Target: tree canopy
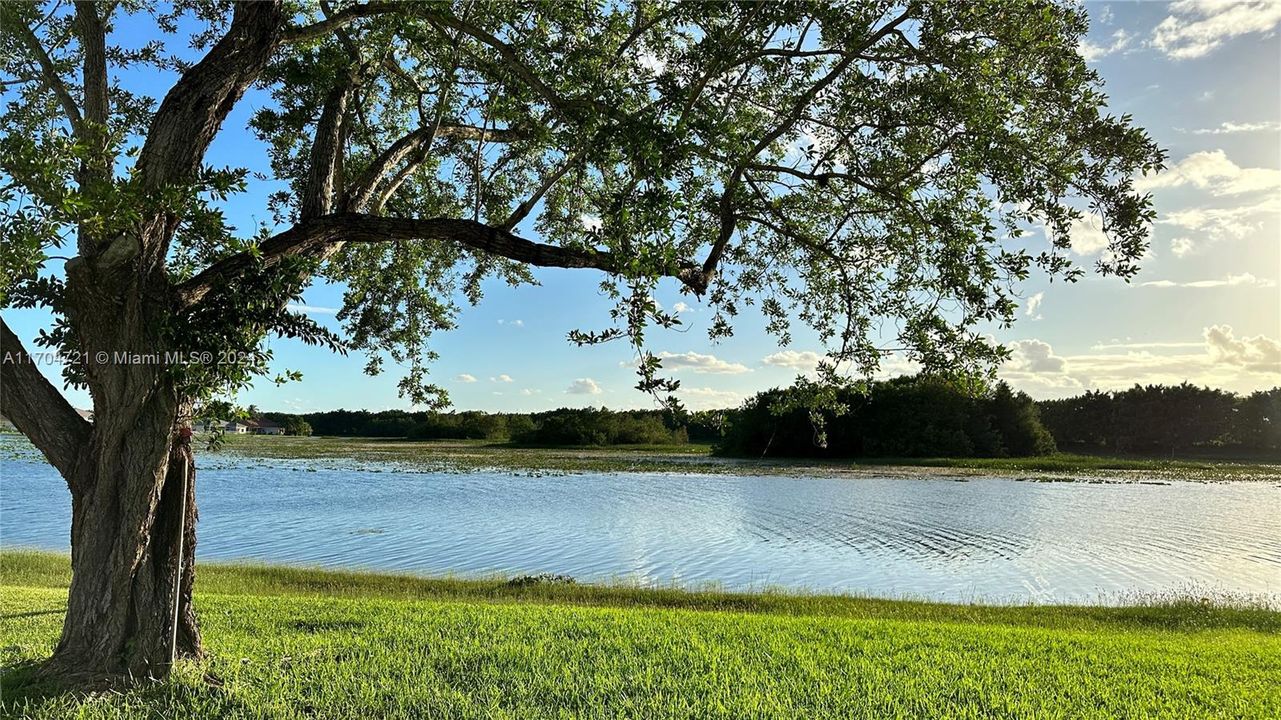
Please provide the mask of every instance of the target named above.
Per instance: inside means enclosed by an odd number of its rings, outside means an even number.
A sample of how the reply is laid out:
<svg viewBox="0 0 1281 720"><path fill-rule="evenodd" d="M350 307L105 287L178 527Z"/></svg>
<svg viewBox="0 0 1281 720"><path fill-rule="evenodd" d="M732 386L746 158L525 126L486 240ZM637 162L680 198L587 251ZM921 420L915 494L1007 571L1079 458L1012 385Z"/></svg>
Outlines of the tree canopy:
<svg viewBox="0 0 1281 720"><path fill-rule="evenodd" d="M872 370L885 352L899 351L926 369L973 370L1002 357L985 330L1014 322L1018 284L1035 270L1072 281L1083 273L1070 254L1073 227L1088 221L1109 238L1096 270L1129 278L1145 249L1152 202L1131 183L1138 173L1160 169L1164 155L1128 117L1109 115L1099 78L1077 51L1088 21L1080 4L1045 0L858 2L325 2L179 0L171 4L123 2L0 3L0 122L0 307L48 307L56 321L37 341L64 354L66 382L87 386L95 407L93 423L83 420L39 370L8 325L0 320L4 381L0 408L65 477L72 495L72 579L63 631L48 672L74 677L164 677L176 657L202 653L192 596L196 511L188 422L195 404L243 386L270 367L264 340L274 334L367 354L370 373L389 360L407 368L400 390L412 402L432 405L447 399L428 377L431 334L455 324L459 303L479 301L487 279L529 283L533 266L594 269L615 306L600 328L571 332L574 342L630 341L638 350L639 389L671 398L677 387L645 347L647 328L678 324L651 299L658 282L676 283L712 308L711 338L727 336L743 309L755 305L783 344L796 320L817 330L833 361ZM331 332L288 306L317 277L345 287L340 332ZM262 141L268 164L209 155L218 133L248 133ZM259 226L233 226L226 216L232 195L252 190L265 198ZM246 128L223 126L252 87L254 110ZM834 383L799 393L831 400Z"/></svg>
<svg viewBox="0 0 1281 720"><path fill-rule="evenodd" d="M1072 281L1082 273L1069 252L1073 223L1095 220L1111 241L1095 270L1128 278L1144 250L1152 205L1130 182L1137 173L1159 168L1164 155L1128 117L1109 115L1100 80L1077 52L1088 18L1077 4L1038 1L966 2L519 3L500 1L398 3L238 4L190 0L173 4L4 4L0 65L5 75L0 197L0 285L4 306L47 306L60 320L40 342L69 351L83 345L54 256L74 253L65 275L88 257L160 276L168 345L185 350L257 350L270 332L367 353L372 373L388 358L408 368L401 390L414 402L442 401L445 391L429 382L430 335L453 326L459 302L479 301L485 278L529 283L531 266L595 268L617 306L602 328L571 333L577 343L626 337L642 352L640 388L660 393L677 389L643 347L646 327L679 324L650 299L654 286L668 277L712 306L712 337L731 334L735 315L755 304L783 343L798 319L816 329L835 360L869 368L893 349L931 368L983 365L1001 357L981 327L1014 321L1019 282L1037 269ZM285 307L315 277L346 286L339 336ZM269 148L271 176L258 176L205 152L217 132L251 132ZM266 355L246 364L179 367L187 394L198 395L241 385L266 369ZM223 212L226 198L257 183L270 188L270 219L253 228L231 226ZM270 94L246 128L221 127L231 108L251 86ZM129 69L179 77L161 98L118 78ZM118 31L128 14L147 18L155 38ZM83 367L71 366L68 381L84 383Z"/></svg>

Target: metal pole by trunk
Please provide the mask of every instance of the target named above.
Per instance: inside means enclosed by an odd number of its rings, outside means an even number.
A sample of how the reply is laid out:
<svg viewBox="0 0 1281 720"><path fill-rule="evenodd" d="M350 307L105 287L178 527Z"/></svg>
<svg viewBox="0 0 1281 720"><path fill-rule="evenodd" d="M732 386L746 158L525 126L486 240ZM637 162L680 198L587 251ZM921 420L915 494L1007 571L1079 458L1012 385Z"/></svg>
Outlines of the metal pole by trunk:
<svg viewBox="0 0 1281 720"><path fill-rule="evenodd" d="M182 452L183 459L181 472L180 521L178 525L177 564L174 583L171 643L171 666L176 663L178 624L181 600L181 595L185 533L185 517L187 505L189 454Z"/></svg>

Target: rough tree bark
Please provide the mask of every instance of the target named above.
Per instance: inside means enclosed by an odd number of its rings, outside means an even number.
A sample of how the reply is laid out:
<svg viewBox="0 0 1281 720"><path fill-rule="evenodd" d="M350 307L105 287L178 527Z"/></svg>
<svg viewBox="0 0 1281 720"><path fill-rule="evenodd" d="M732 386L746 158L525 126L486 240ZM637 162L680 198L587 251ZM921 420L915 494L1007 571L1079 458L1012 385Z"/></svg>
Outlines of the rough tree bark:
<svg viewBox="0 0 1281 720"><path fill-rule="evenodd" d="M195 546L194 463L182 429L189 404L181 398L166 365L156 357L168 349L163 332L167 306L162 300L167 283L162 270L139 252L123 256L109 254L70 261L67 265L67 297L69 314L86 358L85 376L94 401L94 422L75 463L65 473L72 494L72 579L62 636L45 673L78 682L123 678L163 678L169 670L174 592L180 592L178 656L198 656L202 650L191 599ZM180 524L184 503L186 511L182 588L176 588ZM156 243L156 237L116 238L116 244L138 249ZM184 471L189 475L185 497L181 481Z"/></svg>

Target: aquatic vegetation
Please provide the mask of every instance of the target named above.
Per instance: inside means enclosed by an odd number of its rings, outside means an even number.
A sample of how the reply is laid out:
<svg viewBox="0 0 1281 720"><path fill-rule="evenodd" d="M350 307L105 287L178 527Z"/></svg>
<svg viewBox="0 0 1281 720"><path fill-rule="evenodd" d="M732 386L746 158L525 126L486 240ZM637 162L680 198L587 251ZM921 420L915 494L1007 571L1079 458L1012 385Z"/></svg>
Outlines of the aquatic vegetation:
<svg viewBox="0 0 1281 720"><path fill-rule="evenodd" d="M1099 480L1126 482L1182 480L1203 482L1236 481L1276 481L1281 478L1281 465L1262 463L1116 458L1063 454L1025 458L861 458L834 460L744 459L711 456L711 445L699 445L538 448L474 441L411 441L380 438L242 437L228 438L220 452L200 456L197 462L240 462L263 459L309 461L315 464L354 463L367 470L376 466L389 471L466 472L508 471L552 478L569 473L598 472L680 472L764 475L834 475L857 474L894 475L1003 476L1036 481L1073 482Z"/></svg>

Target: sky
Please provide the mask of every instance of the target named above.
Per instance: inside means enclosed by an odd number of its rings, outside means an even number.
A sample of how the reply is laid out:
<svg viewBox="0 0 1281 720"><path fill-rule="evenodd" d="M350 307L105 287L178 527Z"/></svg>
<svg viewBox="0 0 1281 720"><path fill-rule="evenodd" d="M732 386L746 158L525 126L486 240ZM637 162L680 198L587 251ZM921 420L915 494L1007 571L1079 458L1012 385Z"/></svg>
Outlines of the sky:
<svg viewBox="0 0 1281 720"><path fill-rule="evenodd" d="M1039 400L1150 383L1190 382L1244 393L1281 384L1281 36L1281 3L1186 0L1178 2L1087 3L1092 27L1080 50L1103 77L1113 114L1129 114L1168 152L1167 171L1141 179L1138 186L1153 193L1158 216L1142 271L1131 282L1088 275L1075 285L1034 276L1023 286L1021 316L1013 328L992 331L1013 353L998 375ZM633 350L623 342L580 348L565 339L569 330L604 328L612 302L598 292L599 277L590 271L537 269L539 285L511 288L493 281L479 306L464 306L455 330L434 337L433 380L448 389L455 408L495 411L534 411L566 406L653 407L653 398L636 391ZM680 330L650 332L648 345L682 386L678 394L690 409L733 407L756 392L792 382L798 374L810 372L824 352L816 337L797 326L791 346L780 347L758 315L741 314L734 337L713 344L706 336L711 313L669 280L654 294L659 303L686 322ZM236 399L269 411L304 412L341 408L412 409L397 393L398 368L389 363L382 376L365 377L363 355L341 356L294 341L273 339L274 371L300 370L304 379L278 386L264 379ZM251 94L228 120L207 159L210 164L267 168L266 153L243 128L253 108L264 100ZM299 308L336 330L335 312L341 304L341 287L313 285ZM1105 242L1088 217L1072 233L1074 255L1088 269ZM247 229L267 216L261 193L236 197L228 207L229 220ZM6 320L28 346L50 317L40 310L5 310ZM77 407L90 407L87 392L71 389L66 394ZM890 358L884 373L912 371L910 364ZM57 367L45 366L46 375L56 379ZM119 32L145 32L124 25Z"/></svg>

